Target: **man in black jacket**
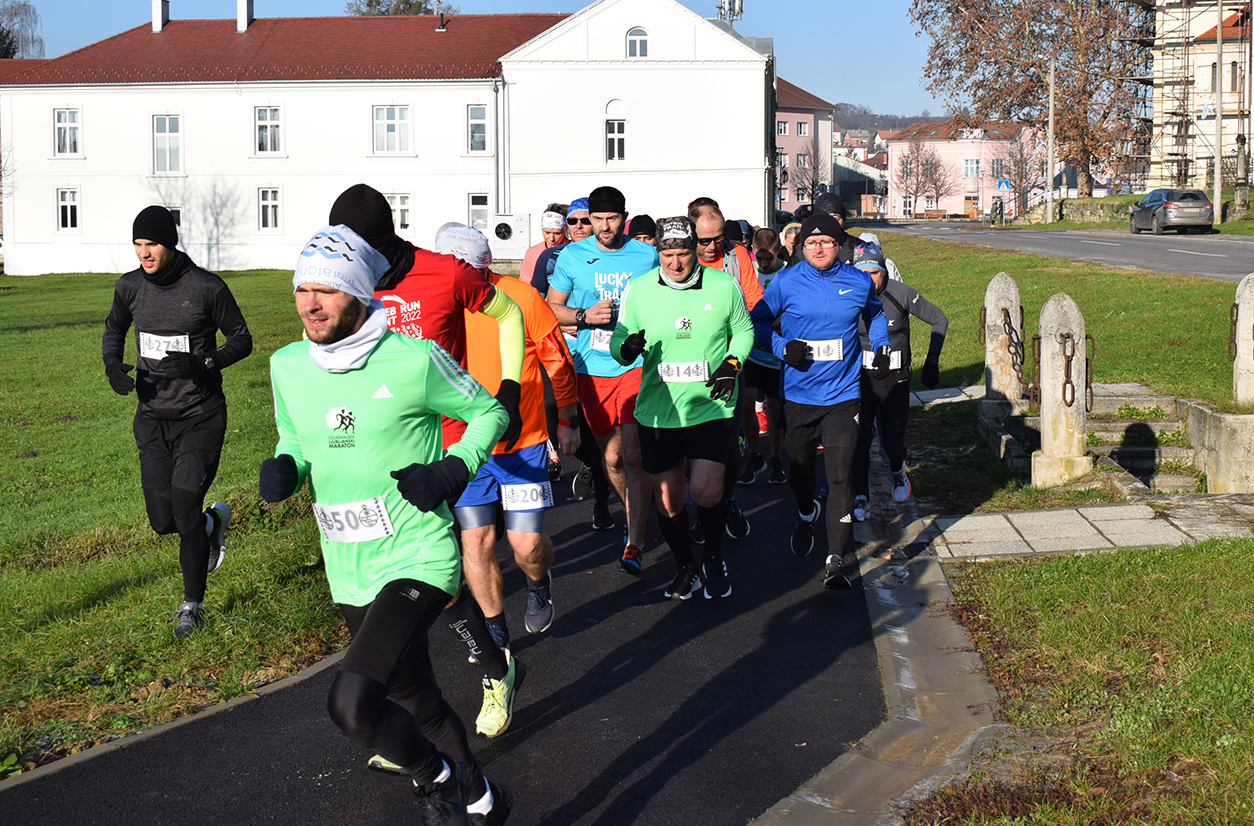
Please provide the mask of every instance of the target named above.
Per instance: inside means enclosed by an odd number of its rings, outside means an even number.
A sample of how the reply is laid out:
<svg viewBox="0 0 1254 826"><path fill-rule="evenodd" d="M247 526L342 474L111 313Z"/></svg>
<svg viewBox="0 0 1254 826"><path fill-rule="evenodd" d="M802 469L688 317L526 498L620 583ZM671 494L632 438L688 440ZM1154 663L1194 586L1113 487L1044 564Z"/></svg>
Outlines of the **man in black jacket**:
<svg viewBox="0 0 1254 826"><path fill-rule="evenodd" d="M824 194L818 197L813 205L802 205L795 213L796 220L801 221L816 213L830 214L839 220L841 237L836 238L838 263L853 264L854 252L860 242L858 238L847 233L844 228L847 221L847 211L843 202L838 195ZM789 266L797 264L804 260L800 246L796 244L788 261Z"/></svg>
<svg viewBox="0 0 1254 826"><path fill-rule="evenodd" d="M115 286L113 304L105 322L102 349L105 372L112 389L121 396L137 390L138 405L134 423L146 509L151 526L159 534L180 534L180 564L184 585L183 600L173 617L175 638L183 639L204 624L203 602L207 575L221 564L225 552L224 535L231 509L222 501L205 510L203 501L217 471L228 416L220 371L250 354L252 338L234 297L221 278L195 265L185 253L177 250L178 234L172 214L162 206L150 206L139 213L133 224L133 240L140 267L122 276ZM126 334L134 325L138 367L123 363ZM217 345L217 332L225 334L225 344Z"/></svg>

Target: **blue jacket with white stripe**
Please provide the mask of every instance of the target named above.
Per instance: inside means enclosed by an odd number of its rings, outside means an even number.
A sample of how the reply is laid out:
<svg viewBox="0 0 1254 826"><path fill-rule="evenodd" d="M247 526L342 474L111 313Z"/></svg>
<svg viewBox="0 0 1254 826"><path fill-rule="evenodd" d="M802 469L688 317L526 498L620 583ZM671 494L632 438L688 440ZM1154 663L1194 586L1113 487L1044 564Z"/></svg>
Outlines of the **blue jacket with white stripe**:
<svg viewBox="0 0 1254 826"><path fill-rule="evenodd" d="M781 391L784 398L797 403L828 406L858 398L862 347L859 336L859 318L865 319L873 349L890 344L883 309L870 276L842 262L822 272L803 260L777 274L751 313L759 347L769 341L770 350L781 360ZM786 342L799 338L811 344L811 357L795 368L783 361ZM772 324L778 320L782 334L773 332Z"/></svg>

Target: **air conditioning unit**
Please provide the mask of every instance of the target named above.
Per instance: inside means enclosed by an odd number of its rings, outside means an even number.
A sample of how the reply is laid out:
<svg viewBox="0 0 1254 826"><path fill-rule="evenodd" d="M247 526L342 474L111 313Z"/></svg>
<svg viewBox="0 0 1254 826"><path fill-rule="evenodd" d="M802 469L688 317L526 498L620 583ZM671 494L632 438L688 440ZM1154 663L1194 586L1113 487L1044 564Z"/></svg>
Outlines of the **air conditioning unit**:
<svg viewBox="0 0 1254 826"><path fill-rule="evenodd" d="M521 260L528 248L532 245L529 214L494 215L486 233L494 259Z"/></svg>

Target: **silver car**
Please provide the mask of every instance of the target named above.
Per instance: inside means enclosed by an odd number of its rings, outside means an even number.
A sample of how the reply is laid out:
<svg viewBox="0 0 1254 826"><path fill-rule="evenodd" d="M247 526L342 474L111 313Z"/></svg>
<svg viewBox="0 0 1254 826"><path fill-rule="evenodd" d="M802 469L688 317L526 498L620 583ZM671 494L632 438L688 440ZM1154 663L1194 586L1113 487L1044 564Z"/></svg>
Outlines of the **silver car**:
<svg viewBox="0 0 1254 826"><path fill-rule="evenodd" d="M1211 200L1204 191L1196 189L1158 189L1149 193L1139 202L1133 206L1130 216L1130 230L1134 235L1146 230L1152 230L1155 235L1161 235L1165 229L1174 229L1182 234L1192 231L1201 233L1210 232L1213 223L1214 211Z"/></svg>

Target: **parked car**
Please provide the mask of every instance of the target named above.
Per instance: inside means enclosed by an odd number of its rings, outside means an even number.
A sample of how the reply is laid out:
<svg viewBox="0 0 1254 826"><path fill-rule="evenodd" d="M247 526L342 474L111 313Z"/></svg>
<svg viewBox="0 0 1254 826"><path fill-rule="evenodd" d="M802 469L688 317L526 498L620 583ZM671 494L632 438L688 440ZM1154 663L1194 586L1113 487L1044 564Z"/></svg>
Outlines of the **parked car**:
<svg viewBox="0 0 1254 826"><path fill-rule="evenodd" d="M1213 204L1205 192L1197 189L1157 189L1147 194L1142 200L1133 206L1130 216L1130 230L1134 235L1146 230L1152 230L1155 235L1161 235L1165 229L1174 229L1183 234L1191 231L1207 232L1211 229L1214 218Z"/></svg>
<svg viewBox="0 0 1254 826"><path fill-rule="evenodd" d="M785 210L774 210L774 228L778 231L793 221L793 213Z"/></svg>

